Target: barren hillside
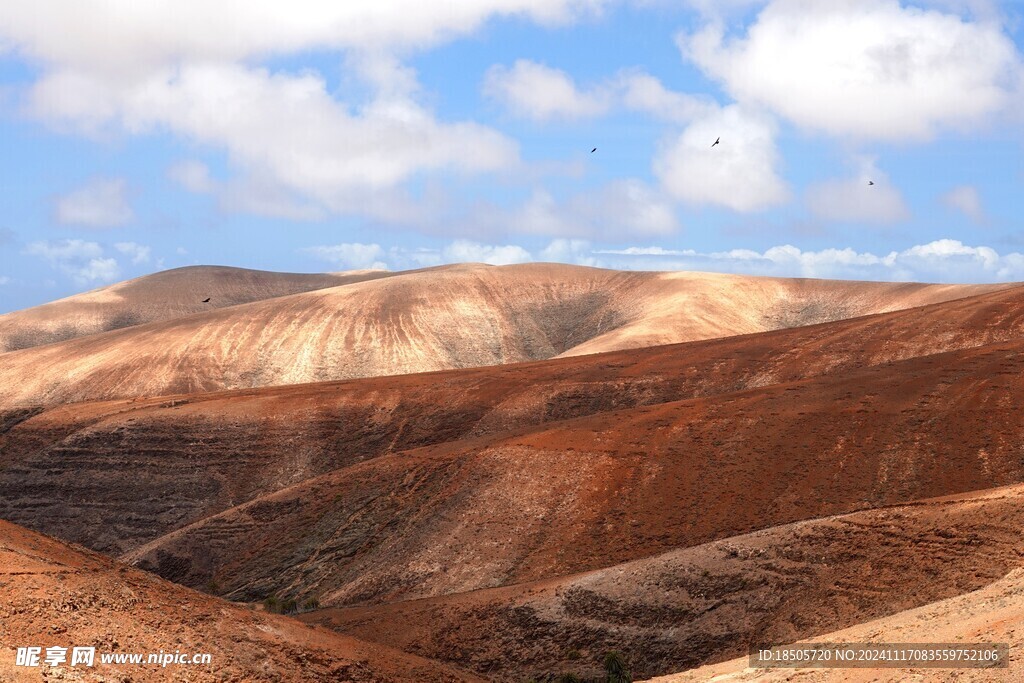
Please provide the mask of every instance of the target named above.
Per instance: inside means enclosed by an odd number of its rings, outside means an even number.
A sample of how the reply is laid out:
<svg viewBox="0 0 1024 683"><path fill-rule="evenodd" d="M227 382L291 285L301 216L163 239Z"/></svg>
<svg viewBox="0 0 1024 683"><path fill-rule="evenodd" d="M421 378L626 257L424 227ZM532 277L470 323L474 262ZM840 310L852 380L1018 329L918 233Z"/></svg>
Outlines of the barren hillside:
<svg viewBox="0 0 1024 683"><path fill-rule="evenodd" d="M889 314L749 336L507 366L222 393L70 405L46 410L15 410L0 414L0 517L106 551L120 554L174 529L302 481L388 453L475 437L495 439L509 430L532 429L554 421L831 375L917 356L1017 339L1024 333L1024 291L1018 288ZM818 408L838 411L857 397ZM642 445L649 439L641 433L631 439ZM133 493L145 485L146 496Z"/></svg>
<svg viewBox="0 0 1024 683"><path fill-rule="evenodd" d="M268 272L229 267L193 266L165 271L108 286L28 309L0 315L0 353L68 340L88 335L160 321L165 321L215 309L386 276L390 273L375 271L358 271L335 274L301 274Z"/></svg>
<svg viewBox="0 0 1024 683"><path fill-rule="evenodd" d="M999 287L899 284L761 278L700 273L629 273L551 264L498 267L470 265L416 271L209 311L4 354L0 369L0 406L25 405L207 391L483 366L750 333L911 307L991 291Z"/></svg>
<svg viewBox="0 0 1024 683"><path fill-rule="evenodd" d="M0 679L6 682L51 680L74 681L321 681L340 682L425 681L451 683L478 681L476 677L395 650L297 624L296 620L250 610L171 583L90 552L0 521L0 576L4 598L0 603ZM95 647L95 666L15 667L15 647L68 647ZM211 654L210 665L131 665L101 664L101 654L160 653Z"/></svg>
<svg viewBox="0 0 1024 683"><path fill-rule="evenodd" d="M1024 481L1019 445L1024 438L1023 341L1014 341L729 394L602 413L514 433L449 442L365 460L205 519L144 546L129 556L141 566L194 586L215 579L232 598L254 599L277 593L317 596L324 605L348 605L443 595L594 569L788 522Z"/></svg>
<svg viewBox="0 0 1024 683"><path fill-rule="evenodd" d="M1020 566L1024 541L1016 531L1024 520L1024 486L1017 486L795 523L577 575L493 589L369 607L323 610L303 615L302 621L324 624L345 633L472 669L492 679L512 681L566 672L589 676L599 675L601 657L610 650L622 651L636 676L650 676L746 653L753 646L794 641L981 588ZM879 627L870 637L898 642L912 642ZM918 639L935 642L943 637L918 635ZM862 636L841 638L852 643L867 639Z"/></svg>

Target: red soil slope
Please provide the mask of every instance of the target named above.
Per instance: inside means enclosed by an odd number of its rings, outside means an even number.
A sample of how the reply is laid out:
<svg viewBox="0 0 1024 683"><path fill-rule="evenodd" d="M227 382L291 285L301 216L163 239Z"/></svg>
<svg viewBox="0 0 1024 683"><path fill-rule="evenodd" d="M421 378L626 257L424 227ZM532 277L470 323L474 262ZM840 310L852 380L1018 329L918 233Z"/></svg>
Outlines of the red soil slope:
<svg viewBox="0 0 1024 683"><path fill-rule="evenodd" d="M325 610L302 615L303 622L325 624L344 633L475 670L493 680L516 681L564 672L597 677L605 652L622 651L634 674L644 676L673 671L749 652L748 648L797 640L981 588L1021 565L1024 541L1018 531L1024 520L1024 486L1017 486L796 523L581 574L506 587L370 607Z"/></svg>
<svg viewBox="0 0 1024 683"><path fill-rule="evenodd" d="M487 437L565 419L827 375L949 349L969 348L1024 335L1024 290L1016 289L878 316L735 338L493 368L181 397L73 405L45 410L17 410L0 413L0 517L109 552L123 552L177 528L290 485L381 455L469 437Z"/></svg>
<svg viewBox="0 0 1024 683"><path fill-rule="evenodd" d="M182 587L115 562L106 557L52 539L0 521L0 578L4 597L0 604L0 681L70 680L97 681L329 681L376 682L427 681L453 683L481 680L471 675L384 647L301 625L292 619L253 611ZM16 667L16 648L30 646L48 648L96 647L95 666ZM210 653L210 665L105 665L99 662L101 653L175 653Z"/></svg>
<svg viewBox="0 0 1024 683"><path fill-rule="evenodd" d="M232 596L255 598L274 593L318 597L326 606L442 595L597 568L796 520L1024 481L1024 464L1018 451L1024 432L1019 416L1024 408L1024 341L1014 341L736 393L611 412L561 422L515 434L464 440L378 457L302 483L196 523L136 550L131 559L191 585L201 585L212 577Z"/></svg>

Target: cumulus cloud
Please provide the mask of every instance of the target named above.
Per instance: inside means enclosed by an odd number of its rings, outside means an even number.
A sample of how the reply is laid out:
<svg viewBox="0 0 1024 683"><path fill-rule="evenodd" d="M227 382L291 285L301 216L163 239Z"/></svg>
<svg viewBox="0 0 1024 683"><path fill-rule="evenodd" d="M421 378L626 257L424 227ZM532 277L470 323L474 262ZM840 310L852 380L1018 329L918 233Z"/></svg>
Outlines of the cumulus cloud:
<svg viewBox="0 0 1024 683"><path fill-rule="evenodd" d="M841 136L884 140L927 139L944 127L964 127L1006 107L1017 85L1020 60L1013 42L994 21L970 21L942 11L901 5L897 0L775 0L763 9L744 36L728 39L721 24L714 21L694 35L679 35L678 42L682 52L742 103L764 105L799 125Z"/></svg>
<svg viewBox="0 0 1024 683"><path fill-rule="evenodd" d="M123 178L98 178L91 181L84 186L56 199L54 207L54 215L57 222L96 228L104 228L122 226L132 221L135 215L126 197L127 183Z"/></svg>
<svg viewBox="0 0 1024 683"><path fill-rule="evenodd" d="M625 249L594 251L605 266L649 270L693 270L776 276L874 280L880 281L983 282L1024 281L1024 255L1015 252L1001 255L988 246L971 247L957 240L943 239L886 254L858 252L850 248L804 251L792 245L775 246L762 252L743 249L705 253L692 250L670 250L657 247L633 247Z"/></svg>
<svg viewBox="0 0 1024 683"><path fill-rule="evenodd" d="M603 10L606 0L449 0L443 3L411 3L404 0L347 0L343 2L304 0L282 3L271 0L251 0L243 5L227 2L180 3L166 0L144 2L88 0L43 0L35 3L4 3L0 8L0 33L13 49L47 63L79 64L93 72L130 73L177 61L240 61L264 56L314 50L343 50L380 51L427 47L474 32L493 16L519 17L547 25L563 23Z"/></svg>
<svg viewBox="0 0 1024 683"><path fill-rule="evenodd" d="M117 242L113 246L119 252L128 256L133 264L140 264L149 262L151 253L151 247L132 242Z"/></svg>
<svg viewBox="0 0 1024 683"><path fill-rule="evenodd" d="M534 251L518 245L490 245L468 240L458 240L438 248L383 247L377 244L350 244L304 249L304 253L336 263L345 258L349 268L378 258L394 271L452 263L474 262L498 265L543 261L628 270L663 271L701 271L773 276L885 281L956 282L991 282L1024 281L1024 255L1016 252L1000 254L991 247L966 245L957 240L945 239L886 253L859 252L851 248L830 248L819 250L802 250L792 245L779 245L762 251L743 249L704 253L693 249L671 249L658 246L635 246L613 249L596 247L588 240L559 238Z"/></svg>
<svg viewBox="0 0 1024 683"><path fill-rule="evenodd" d="M809 186L806 191L806 202L810 211L819 218L833 221L887 224L903 221L910 217L910 212L899 190L888 182L888 177L876 167L872 159L863 158L858 161L859 173L849 178L829 180ZM873 181L875 185L868 185L869 181Z"/></svg>
<svg viewBox="0 0 1024 683"><path fill-rule="evenodd" d="M485 75L483 91L486 96L505 105L517 115L541 121L557 119L571 120L595 116L606 113L611 104L610 93L599 88L589 91L580 91L567 73L529 60L519 59L510 69L500 65L492 66Z"/></svg>
<svg viewBox="0 0 1024 683"><path fill-rule="evenodd" d="M472 262L486 263L492 265L505 265L528 262L532 260L530 253L522 247L514 245L486 245L466 240L456 240L442 249L442 256L445 262L451 263Z"/></svg>
<svg viewBox="0 0 1024 683"><path fill-rule="evenodd" d="M171 166L168 170L167 174L170 179L185 189L191 192L204 194L213 192L218 188L218 183L212 179L209 168L201 162L192 160L180 162Z"/></svg>
<svg viewBox="0 0 1024 683"><path fill-rule="evenodd" d="M56 241L38 241L28 244L25 249L26 254L40 257L47 261L50 265L71 277L76 283L82 285L111 282L119 278L120 272L116 259L105 256L103 248L98 243L79 239L67 239Z"/></svg>
<svg viewBox="0 0 1024 683"><path fill-rule="evenodd" d="M659 119L676 123L687 123L698 117L716 111L718 106L710 96L684 93L669 90L655 77L639 69L624 69L586 89L580 88L568 72L520 58L509 68L499 65L492 66L485 76L483 88L484 95L502 104L515 115L539 121L560 120L576 120L604 115L617 108L641 112Z"/></svg>
<svg viewBox="0 0 1024 683"><path fill-rule="evenodd" d="M440 123L425 109L409 99L375 100L356 113L331 97L321 76L310 73L294 76L228 64L200 64L157 73L125 87L70 70L51 74L37 83L32 94L34 109L42 115L77 120L92 126L111 118L128 130L140 133L166 128L188 138L226 149L233 163L255 180L307 197L332 211L352 212L368 201L368 193L387 191L421 171L448 169L469 172L493 171L512 165L518 157L517 145L497 132L472 122ZM176 180L198 187L206 182L195 165L177 169ZM257 184L251 194L256 199L266 195Z"/></svg>
<svg viewBox="0 0 1024 683"><path fill-rule="evenodd" d="M554 237L618 240L625 235L663 236L678 232L679 226L674 206L665 194L636 179L623 179L613 181L592 189L576 193L563 200L557 199L545 189L537 189L521 204L510 208L491 205L477 206L465 222L486 233L493 234L517 232Z"/></svg>
<svg viewBox="0 0 1024 683"><path fill-rule="evenodd" d="M771 119L737 105L729 105L695 121L659 149L654 160L654 171L668 193L678 199L691 204L712 204L743 212L751 212L784 203L790 196L788 188L777 172L779 156L774 140L775 126ZM712 143L721 136L721 145L711 147Z"/></svg>
<svg viewBox="0 0 1024 683"><path fill-rule="evenodd" d="M343 270L358 270L367 269L388 270L387 264L382 260L385 256L385 250L378 244L350 243L342 243L337 245L319 246L302 249L301 251L324 261L331 263L336 267Z"/></svg>
<svg viewBox="0 0 1024 683"><path fill-rule="evenodd" d="M414 72L395 57L473 32L494 16L518 17L550 26L601 11L607 0L465 0L417 6L398 0L327 3L311 0L286 5L260 0L238 7L230 3L145 3L47 0L31 7L8 3L0 7L0 51L14 52L36 63L41 74L25 98L28 112L56 126L93 135L165 132L224 152L241 181L216 184L195 164L175 168L171 177L190 190L217 193L226 208L279 215L317 217L325 212L360 213L371 211L381 220L408 220L417 210L395 202L398 186L421 174L438 171L474 174L518 167L518 145L497 131L470 121L441 121L423 101ZM367 89L328 90L323 78L312 70L296 73L258 68L260 60L273 56L308 53L317 50L341 52L343 64Z"/></svg>
<svg viewBox="0 0 1024 683"><path fill-rule="evenodd" d="M979 193L976 187L968 185L962 185L953 188L941 197L942 203L948 207L962 213L975 223L984 223L986 219L986 213Z"/></svg>

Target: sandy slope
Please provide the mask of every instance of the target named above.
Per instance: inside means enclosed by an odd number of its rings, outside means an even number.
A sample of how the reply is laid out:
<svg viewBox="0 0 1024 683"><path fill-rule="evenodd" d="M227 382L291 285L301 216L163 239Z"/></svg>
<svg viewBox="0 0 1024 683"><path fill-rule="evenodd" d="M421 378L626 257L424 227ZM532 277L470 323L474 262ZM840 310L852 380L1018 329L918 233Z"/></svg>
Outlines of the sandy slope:
<svg viewBox="0 0 1024 683"><path fill-rule="evenodd" d="M479 678L377 645L303 626L292 619L249 610L168 582L117 563L105 557L0 521L0 581L4 594L0 606L0 680L6 681L241 681L468 682ZM69 666L33 668L16 667L15 648L28 646L47 647L95 647L97 659L101 653L211 653L211 665L128 666L124 665Z"/></svg>
<svg viewBox="0 0 1024 683"><path fill-rule="evenodd" d="M920 305L992 290L984 287L794 280L691 273L627 273L553 264L530 264L501 267L467 265L408 272L382 278L240 305L4 354L0 369L0 405L23 405L252 387L490 365L755 332Z"/></svg>
<svg viewBox="0 0 1024 683"><path fill-rule="evenodd" d="M301 616L305 622L323 624L348 634L474 669L494 679L513 681L563 672L591 676L599 674L601 655L614 649L623 653L636 676L667 672L747 652L750 646L788 642L981 588L1019 566L1024 547L1018 528L1024 520L1024 486L1016 486L791 524L581 574L506 587L370 607L323 610ZM890 640L904 635L893 631Z"/></svg>
<svg viewBox="0 0 1024 683"><path fill-rule="evenodd" d="M220 308L385 276L389 274L378 271L357 271L335 274L307 274L279 273L220 266L194 266L169 270L104 287L32 308L0 315L0 353L158 321L164 321Z"/></svg>

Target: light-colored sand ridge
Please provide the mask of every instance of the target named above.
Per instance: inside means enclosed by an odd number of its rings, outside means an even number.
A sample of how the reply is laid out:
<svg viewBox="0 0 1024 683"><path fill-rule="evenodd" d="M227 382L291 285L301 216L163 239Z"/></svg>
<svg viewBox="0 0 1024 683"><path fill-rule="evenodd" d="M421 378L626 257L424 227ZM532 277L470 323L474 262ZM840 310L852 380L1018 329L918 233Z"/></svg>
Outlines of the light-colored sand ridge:
<svg viewBox="0 0 1024 683"><path fill-rule="evenodd" d="M743 334L917 306L989 291L989 287L796 280L688 273L631 273L549 264L500 267L468 265L418 271L251 303L4 354L0 369L0 406L37 404L264 386L490 365Z"/></svg>

